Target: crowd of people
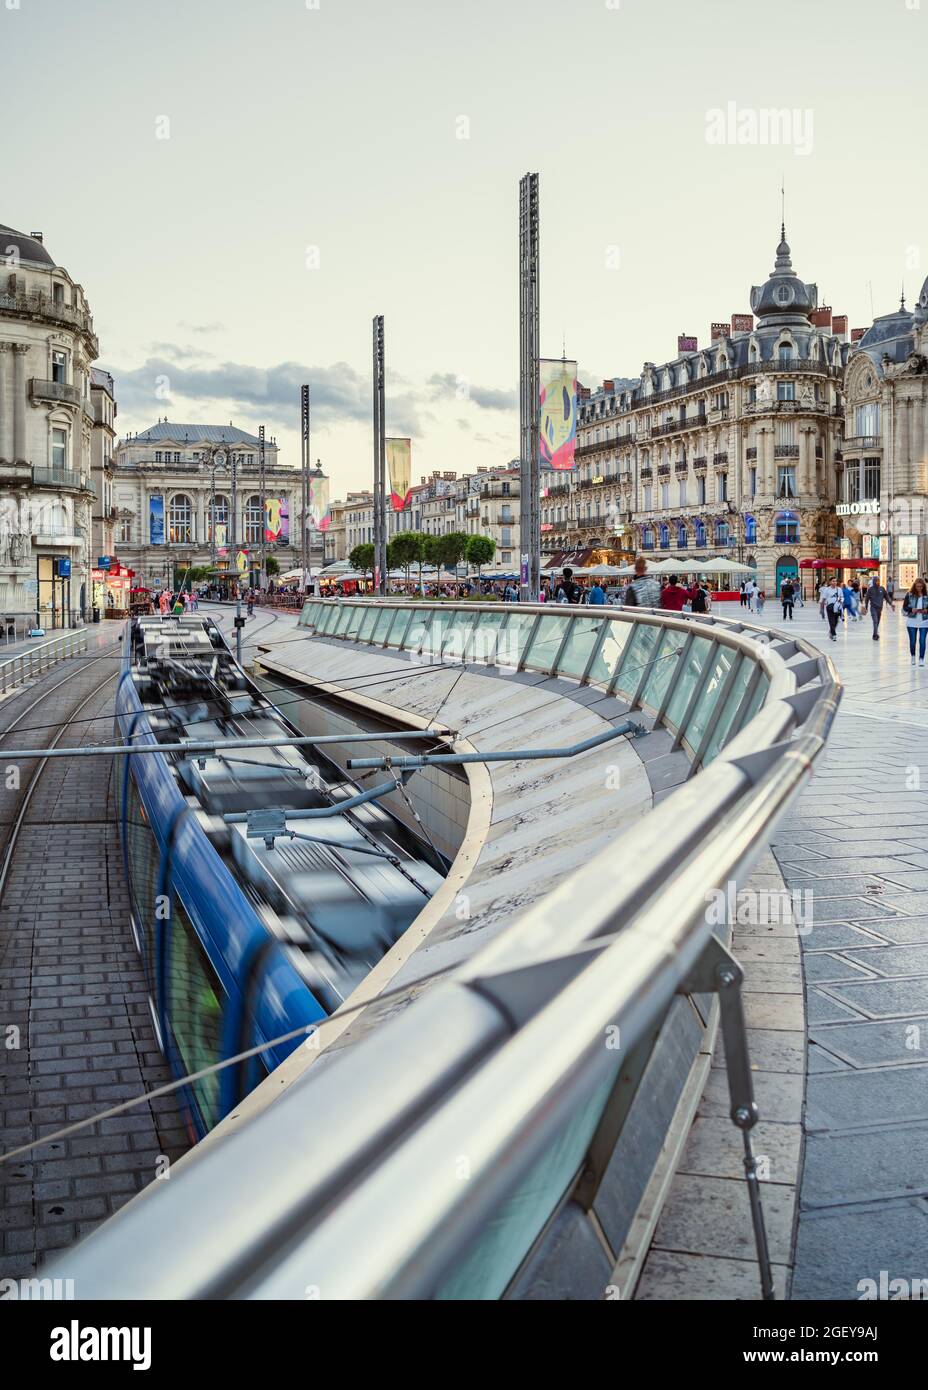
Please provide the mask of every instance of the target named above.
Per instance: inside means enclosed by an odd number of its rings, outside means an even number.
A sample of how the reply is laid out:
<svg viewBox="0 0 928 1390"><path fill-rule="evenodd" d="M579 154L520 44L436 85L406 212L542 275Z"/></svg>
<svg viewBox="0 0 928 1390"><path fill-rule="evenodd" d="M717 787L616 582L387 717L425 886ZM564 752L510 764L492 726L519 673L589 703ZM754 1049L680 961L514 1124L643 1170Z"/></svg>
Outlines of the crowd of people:
<svg viewBox="0 0 928 1390"><path fill-rule="evenodd" d="M838 624L860 622L868 613L871 619L873 641L880 641L880 627L885 609L895 612L895 590L893 581L890 577L884 587L875 573L866 586L854 581L842 581L836 577L826 579L819 588L819 607L822 618L828 622L830 640L836 641ZM916 578L902 599L902 610L909 642L911 663L925 667L928 641L928 585L924 578Z"/></svg>

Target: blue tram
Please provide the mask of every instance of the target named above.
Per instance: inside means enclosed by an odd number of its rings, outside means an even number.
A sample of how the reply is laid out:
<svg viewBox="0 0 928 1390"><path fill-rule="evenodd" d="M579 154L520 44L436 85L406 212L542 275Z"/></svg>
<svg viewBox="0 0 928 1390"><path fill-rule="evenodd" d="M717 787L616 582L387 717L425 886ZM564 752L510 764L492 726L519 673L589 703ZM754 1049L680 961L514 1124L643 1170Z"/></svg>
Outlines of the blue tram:
<svg viewBox="0 0 928 1390"><path fill-rule="evenodd" d="M133 932L143 962L156 1035L175 1077L185 1077L263 1043L269 1044L258 1056L192 1082L182 1091L191 1137L198 1140L301 1041L271 1041L331 1014L405 930L440 884L447 866L436 853L387 810L373 802L323 818L308 820L292 813L335 805L360 790L320 749L287 746L219 749L205 756L172 751L122 758L118 765L118 810ZM116 700L116 729L119 740L150 744L204 740L298 736L295 728L236 664L219 629L208 617L192 616L132 619Z"/></svg>

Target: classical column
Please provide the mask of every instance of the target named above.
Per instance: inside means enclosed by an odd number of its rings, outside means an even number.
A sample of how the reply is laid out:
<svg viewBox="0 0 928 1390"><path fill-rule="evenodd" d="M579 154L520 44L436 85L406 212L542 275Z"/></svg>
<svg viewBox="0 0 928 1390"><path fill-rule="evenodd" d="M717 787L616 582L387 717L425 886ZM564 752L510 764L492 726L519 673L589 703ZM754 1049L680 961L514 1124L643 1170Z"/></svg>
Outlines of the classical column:
<svg viewBox="0 0 928 1390"><path fill-rule="evenodd" d="M758 439L759 491L769 498L775 494L775 466L773 442L774 438L772 426L764 422L758 429Z"/></svg>
<svg viewBox="0 0 928 1390"><path fill-rule="evenodd" d="M13 462L26 461L26 379L25 372L28 344L13 344L14 368L13 399Z"/></svg>
<svg viewBox="0 0 928 1390"><path fill-rule="evenodd" d="M911 492L923 492L925 488L926 474L926 440L925 429L926 399L916 397L912 403L912 462L907 481L907 490Z"/></svg>
<svg viewBox="0 0 928 1390"><path fill-rule="evenodd" d="M799 464L797 472L797 491L801 499L808 500L812 489L810 462L810 455L812 443L812 431L806 426L801 426L799 440Z"/></svg>
<svg viewBox="0 0 928 1390"><path fill-rule="evenodd" d="M9 378L11 370L10 357L12 345L8 342L0 342L0 460L12 462L13 450L12 407Z"/></svg>

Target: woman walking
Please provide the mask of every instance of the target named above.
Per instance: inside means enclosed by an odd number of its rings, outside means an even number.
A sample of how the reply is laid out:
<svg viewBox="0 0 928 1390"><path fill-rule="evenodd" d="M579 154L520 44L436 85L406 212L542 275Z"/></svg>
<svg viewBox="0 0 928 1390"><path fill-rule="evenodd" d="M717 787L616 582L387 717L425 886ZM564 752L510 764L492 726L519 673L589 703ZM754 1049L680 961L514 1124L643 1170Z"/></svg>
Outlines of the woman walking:
<svg viewBox="0 0 928 1390"><path fill-rule="evenodd" d="M919 667L925 667L926 643L928 643L928 587L923 579L916 579L903 599L903 611L908 634L912 666L916 664L916 638L918 642Z"/></svg>

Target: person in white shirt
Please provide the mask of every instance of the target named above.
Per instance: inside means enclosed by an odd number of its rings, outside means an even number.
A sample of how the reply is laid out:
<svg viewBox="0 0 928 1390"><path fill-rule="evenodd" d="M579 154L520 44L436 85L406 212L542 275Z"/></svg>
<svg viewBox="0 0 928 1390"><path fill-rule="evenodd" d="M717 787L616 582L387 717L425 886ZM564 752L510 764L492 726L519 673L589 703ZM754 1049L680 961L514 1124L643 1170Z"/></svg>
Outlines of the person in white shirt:
<svg viewBox="0 0 928 1390"><path fill-rule="evenodd" d="M836 641L836 630L838 622L843 618L844 599L843 590L838 584L831 581L823 586L824 596L820 593L820 598L829 626L829 636L831 641Z"/></svg>
<svg viewBox="0 0 928 1390"><path fill-rule="evenodd" d="M827 592L831 586L829 581L825 579L820 586L818 592L820 612L820 616L824 619Z"/></svg>
<svg viewBox="0 0 928 1390"><path fill-rule="evenodd" d="M916 579L903 599L903 612L908 633L912 666L916 664L916 639L919 647L919 666L924 667L926 658L926 643L928 643L928 587L923 579Z"/></svg>

